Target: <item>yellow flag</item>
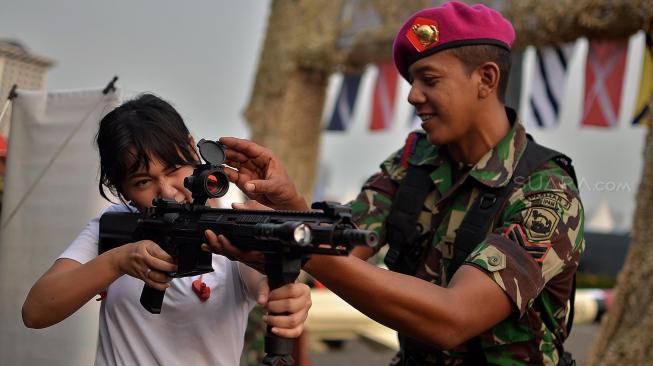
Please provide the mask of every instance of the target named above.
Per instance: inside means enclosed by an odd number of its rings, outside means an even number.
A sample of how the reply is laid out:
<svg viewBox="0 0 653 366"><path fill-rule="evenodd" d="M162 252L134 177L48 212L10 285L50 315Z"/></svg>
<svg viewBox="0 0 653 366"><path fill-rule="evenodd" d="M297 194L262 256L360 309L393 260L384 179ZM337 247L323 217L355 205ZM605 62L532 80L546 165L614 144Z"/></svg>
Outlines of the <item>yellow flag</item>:
<svg viewBox="0 0 653 366"><path fill-rule="evenodd" d="M651 108L653 103L653 44L650 33L646 33L646 42L643 54L643 60L640 81L639 93L636 101L635 110L632 122L633 125L648 125L653 118L653 112Z"/></svg>

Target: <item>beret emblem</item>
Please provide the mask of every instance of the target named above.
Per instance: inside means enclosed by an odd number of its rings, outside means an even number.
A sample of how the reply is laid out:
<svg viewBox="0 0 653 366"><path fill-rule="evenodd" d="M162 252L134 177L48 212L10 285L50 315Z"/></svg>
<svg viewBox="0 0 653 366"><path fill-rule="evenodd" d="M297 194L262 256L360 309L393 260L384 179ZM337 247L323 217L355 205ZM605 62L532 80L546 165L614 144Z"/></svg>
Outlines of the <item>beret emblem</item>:
<svg viewBox="0 0 653 366"><path fill-rule="evenodd" d="M440 33L438 23L433 19L421 17L417 17L407 29L406 29L404 34L409 42L417 52L422 52L427 49L438 45L440 41Z"/></svg>
<svg viewBox="0 0 653 366"><path fill-rule="evenodd" d="M426 24L422 25L418 24L414 24L411 29L417 37L419 41L423 46L427 47L434 43L438 42L439 38L439 32L436 26L431 24Z"/></svg>

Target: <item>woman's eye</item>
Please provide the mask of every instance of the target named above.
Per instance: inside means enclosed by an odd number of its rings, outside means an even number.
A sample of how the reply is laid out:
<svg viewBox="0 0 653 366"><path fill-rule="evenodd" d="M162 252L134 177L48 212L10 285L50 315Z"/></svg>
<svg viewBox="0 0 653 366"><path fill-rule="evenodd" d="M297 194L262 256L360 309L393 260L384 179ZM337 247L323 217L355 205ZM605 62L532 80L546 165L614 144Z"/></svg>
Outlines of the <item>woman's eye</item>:
<svg viewBox="0 0 653 366"><path fill-rule="evenodd" d="M146 186L149 182L149 180L138 180L133 183L134 186L138 188L142 188Z"/></svg>

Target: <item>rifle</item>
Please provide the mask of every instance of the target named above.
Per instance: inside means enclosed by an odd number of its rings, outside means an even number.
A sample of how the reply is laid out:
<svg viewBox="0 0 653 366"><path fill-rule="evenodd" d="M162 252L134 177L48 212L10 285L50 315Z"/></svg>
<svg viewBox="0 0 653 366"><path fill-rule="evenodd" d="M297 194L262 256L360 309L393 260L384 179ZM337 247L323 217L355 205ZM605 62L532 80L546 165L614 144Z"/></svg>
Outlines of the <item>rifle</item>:
<svg viewBox="0 0 653 366"><path fill-rule="evenodd" d="M312 205L313 211L273 211L218 209L207 207L206 200L223 196L228 191L229 181L221 165L224 161L224 148L219 143L202 139L198 144L200 154L207 163L197 166L191 176L185 178L184 184L192 193L193 203L178 203L173 200L155 199L152 206L141 213L104 213L100 219L99 253L101 253L126 243L147 239L154 241L176 260L178 268L176 272L169 274L173 277L187 277L212 272L212 253L201 250L201 244L207 241L204 232L208 229L225 236L239 249L260 251L264 253L264 265L270 289L275 289L294 282L299 274L303 263L313 254L336 255L346 255L353 245L374 245L378 239L374 232L357 229L352 220L350 208L331 202L319 202ZM272 334L268 326L265 341L265 352L264 365L274 365L280 363L291 366L294 362L291 355L294 341ZM160 314L165 292L144 285L139 301L152 314Z"/></svg>

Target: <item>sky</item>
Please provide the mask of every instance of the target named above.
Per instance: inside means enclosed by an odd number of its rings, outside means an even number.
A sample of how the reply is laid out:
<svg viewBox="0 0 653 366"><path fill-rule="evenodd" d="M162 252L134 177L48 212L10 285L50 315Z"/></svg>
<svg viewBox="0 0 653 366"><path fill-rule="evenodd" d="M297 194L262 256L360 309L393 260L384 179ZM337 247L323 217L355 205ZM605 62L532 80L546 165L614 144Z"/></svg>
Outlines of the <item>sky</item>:
<svg viewBox="0 0 653 366"><path fill-rule="evenodd" d="M216 137L224 135L246 136L248 132L241 115L248 98L267 21L268 1L258 0L181 2L168 0L104 1L64 0L59 1L33 0L10 1L0 0L0 37L17 39L28 47L31 52L56 59L57 63L47 74L47 89L69 89L105 86L115 74L120 78L117 84L128 95L147 91L155 93L171 102L180 112L196 136Z"/></svg>
<svg viewBox="0 0 653 366"><path fill-rule="evenodd" d="M46 87L51 90L102 87L116 74L120 78L117 84L127 96L146 91L153 92L170 101L181 113L196 138L215 138L226 135L248 137L248 129L242 115L250 95L267 21L269 0L214 1L200 0L189 2L162 0L103 1L65 0L56 1L36 0L0 1L0 38L18 39L34 53L56 59L57 63L48 74ZM619 127L612 130L582 129L578 127L582 106L583 66L588 42L581 41L571 65L571 76L566 85L567 97L562 107L560 128L548 131L530 131L539 142L566 153L574 159L581 184L581 192L588 219L592 219L601 205L609 205L619 229L629 227L635 204L635 196L641 172L643 143L646 130L628 126L638 75L637 52L631 52ZM412 109L405 100L409 85L402 83L393 127L389 131L373 133L367 131L372 87L376 70L371 66L363 79L362 90L350 129L344 133L324 133L321 144L321 176L326 179L325 197L345 202L354 197L363 181L378 168L379 163L402 146L409 129L407 121ZM338 78L333 76L328 95L335 94ZM532 52L526 56L526 73L532 70ZM529 77L525 77L523 87L529 88Z"/></svg>

